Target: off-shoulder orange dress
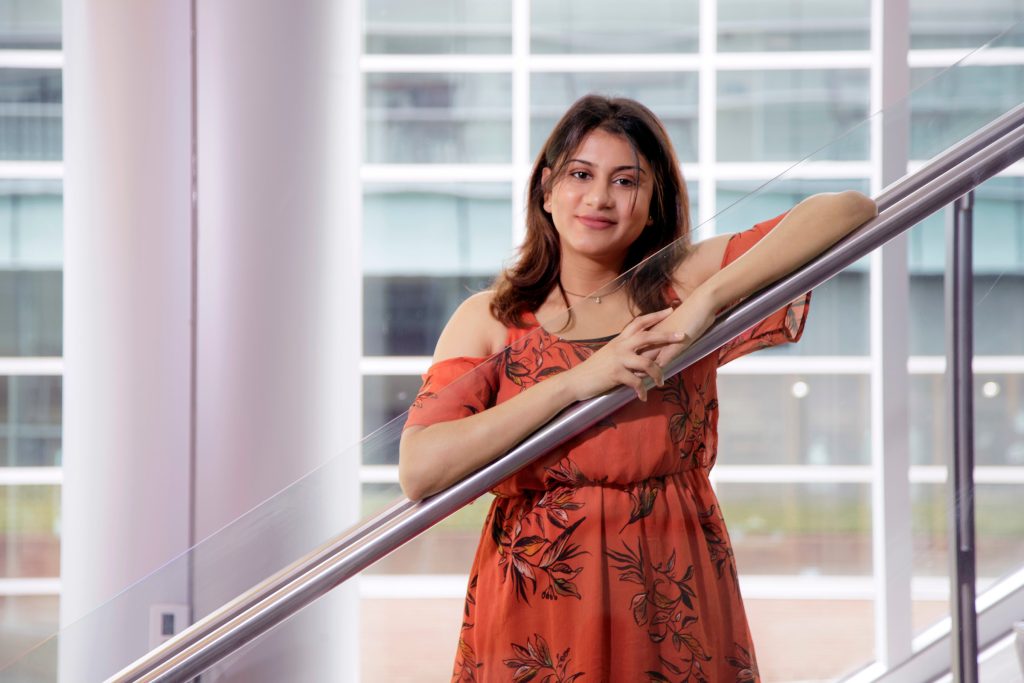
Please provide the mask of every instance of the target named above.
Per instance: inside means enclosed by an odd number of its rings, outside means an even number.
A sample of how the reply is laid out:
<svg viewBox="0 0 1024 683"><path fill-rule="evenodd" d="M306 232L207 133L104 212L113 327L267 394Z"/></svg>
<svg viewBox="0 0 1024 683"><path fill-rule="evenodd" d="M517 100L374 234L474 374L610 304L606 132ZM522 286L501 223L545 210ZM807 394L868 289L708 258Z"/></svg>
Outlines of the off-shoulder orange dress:
<svg viewBox="0 0 1024 683"><path fill-rule="evenodd" d="M471 571L452 681L466 682L533 681L548 683L627 683L657 681L751 682L760 680L739 588L733 553L716 496L707 477L716 460L718 404L716 388L716 367L747 352L800 338L809 305L809 292L648 394L647 402L635 401L498 485ZM431 366L406 424L423 425L461 418L501 402L537 383L584 360L604 343L566 340L547 332L529 315L530 328L509 328L506 351L489 359L458 357ZM773 227L781 216L731 237L722 265L735 260Z"/></svg>

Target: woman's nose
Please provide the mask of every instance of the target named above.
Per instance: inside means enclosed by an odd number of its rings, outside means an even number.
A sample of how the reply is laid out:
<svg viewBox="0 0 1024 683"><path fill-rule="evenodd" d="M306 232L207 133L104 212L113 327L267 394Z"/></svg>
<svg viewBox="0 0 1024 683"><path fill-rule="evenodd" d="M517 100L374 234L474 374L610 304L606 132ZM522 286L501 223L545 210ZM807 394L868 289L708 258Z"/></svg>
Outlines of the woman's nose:
<svg viewBox="0 0 1024 683"><path fill-rule="evenodd" d="M586 198L587 204L594 207L604 208L610 205L612 200L612 196L607 187L604 183L594 182L589 187Z"/></svg>

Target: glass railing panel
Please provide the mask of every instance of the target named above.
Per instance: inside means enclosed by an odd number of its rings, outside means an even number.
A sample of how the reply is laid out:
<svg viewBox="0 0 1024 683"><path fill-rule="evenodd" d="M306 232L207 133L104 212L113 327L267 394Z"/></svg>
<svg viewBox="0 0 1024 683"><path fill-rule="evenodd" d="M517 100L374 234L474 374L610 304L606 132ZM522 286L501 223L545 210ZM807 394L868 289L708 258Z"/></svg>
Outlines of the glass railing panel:
<svg viewBox="0 0 1024 683"><path fill-rule="evenodd" d="M977 589L979 594L1020 567L1024 560L1024 518L1020 513L1020 501L1024 493L1024 391L1024 311L1020 304L1024 297L1024 181L1018 168L1012 175L992 179L979 189L974 219L974 339L976 357L974 377L977 561Z"/></svg>
<svg viewBox="0 0 1024 683"><path fill-rule="evenodd" d="M464 601L469 579L468 575L493 496L487 493L475 502L459 510L362 573L359 579L359 626L360 680L365 682L414 680L449 680L464 615ZM364 508L374 509L394 501L397 486L363 484ZM394 643L402 643L402 657L394 657Z"/></svg>
<svg viewBox="0 0 1024 683"><path fill-rule="evenodd" d="M1020 566L1024 557L1020 523L1014 508L1024 491L1024 441L1021 436L1022 412L1019 396L1024 376L1022 371L1024 316L1019 305L1024 289L1024 180L1013 169L979 187L975 194L973 250L974 268L974 300L975 516L977 555L977 589L979 594ZM910 268L912 276L912 309L911 342L912 361L911 446L917 481L914 486L915 555L914 559L915 591L915 631L919 633L948 614L949 561L948 532L950 502L947 482L949 451L947 389L943 358L945 351L944 275L946 215L935 215L913 229L910 235Z"/></svg>
<svg viewBox="0 0 1024 683"><path fill-rule="evenodd" d="M358 517L352 483L361 452L395 447L394 438L385 441L371 436L155 571L89 613L75 619L43 643L24 635L26 624L5 622L3 642L12 643L0 665L0 681L52 681L58 666L70 680L103 680L162 642L160 614L173 615L174 632L203 617L337 535ZM274 634L261 641L261 651L275 652L283 661L295 663L325 647L344 650L343 634L351 635L353 629L337 628L338 622L321 630L310 652L292 648L287 638ZM32 530L45 520L27 520ZM326 604L352 598L333 597ZM13 652L15 642L21 651Z"/></svg>
<svg viewBox="0 0 1024 683"><path fill-rule="evenodd" d="M3 616L2 629L3 637L0 641L0 661L5 662L11 661L50 637L58 628L59 597L51 595L20 595L0 597L0 612ZM45 658L39 657L39 662L44 662ZM37 680L53 680L41 678ZM6 678L2 680L16 680Z"/></svg>

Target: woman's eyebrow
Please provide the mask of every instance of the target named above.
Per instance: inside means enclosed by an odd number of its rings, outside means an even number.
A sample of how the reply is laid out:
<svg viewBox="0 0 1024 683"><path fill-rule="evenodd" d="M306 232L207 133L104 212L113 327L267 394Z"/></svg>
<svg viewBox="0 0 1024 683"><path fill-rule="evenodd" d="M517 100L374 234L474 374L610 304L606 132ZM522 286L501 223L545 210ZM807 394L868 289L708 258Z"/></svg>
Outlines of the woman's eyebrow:
<svg viewBox="0 0 1024 683"><path fill-rule="evenodd" d="M635 165L624 165L613 168L613 172L618 172L624 170L635 170L641 173L647 173L642 167ZM583 159L576 158L568 159L568 163L578 163L592 167L595 165L593 163Z"/></svg>

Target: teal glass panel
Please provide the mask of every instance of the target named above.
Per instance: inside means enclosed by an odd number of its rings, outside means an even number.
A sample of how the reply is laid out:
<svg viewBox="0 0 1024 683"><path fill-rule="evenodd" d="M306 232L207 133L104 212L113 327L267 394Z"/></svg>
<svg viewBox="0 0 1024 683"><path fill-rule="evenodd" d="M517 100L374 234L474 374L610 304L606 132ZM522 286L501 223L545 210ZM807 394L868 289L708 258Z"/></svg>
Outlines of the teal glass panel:
<svg viewBox="0 0 1024 683"><path fill-rule="evenodd" d="M17 161L29 160L44 161L58 160L62 158L63 117L62 112L62 75L60 70L52 69L0 69L0 160Z"/></svg>
<svg viewBox="0 0 1024 683"><path fill-rule="evenodd" d="M512 227L511 188L506 184L367 184L364 195L363 261L364 267L364 355L431 355L437 339L452 312L470 292L485 289L499 272L504 261L512 256Z"/></svg>
<svg viewBox="0 0 1024 683"><path fill-rule="evenodd" d="M536 156L557 122L573 102L587 94L594 93L614 97L626 97L638 100L651 109L664 123L679 158L683 163L696 161L698 141L698 79L696 73L677 72L619 73L545 73L534 73L531 77L531 117L530 130L531 158Z"/></svg>
<svg viewBox="0 0 1024 683"><path fill-rule="evenodd" d="M462 54L511 53L512 3L487 0L445 0L426 3L416 0L367 0L364 4L365 32L365 52L369 54Z"/></svg>
<svg viewBox="0 0 1024 683"><path fill-rule="evenodd" d="M19 376L0 377L0 466L19 467L40 467L59 466L61 462L62 428L62 378L58 376Z"/></svg>
<svg viewBox="0 0 1024 683"><path fill-rule="evenodd" d="M929 159L1024 101L1024 67L1019 65L979 66L968 65L945 71L938 69L912 69L911 75L913 91L911 95L910 153L912 159Z"/></svg>
<svg viewBox="0 0 1024 683"><path fill-rule="evenodd" d="M736 374L723 372L718 378L721 402L721 416L719 428L718 464L729 465L867 465L870 460L870 384L868 375L784 374Z"/></svg>
<svg viewBox="0 0 1024 683"><path fill-rule="evenodd" d="M0 578L53 578L60 576L60 485L7 485L0 488Z"/></svg>
<svg viewBox="0 0 1024 683"><path fill-rule="evenodd" d="M1024 376L1013 373L984 373L976 372L974 377L975 437L975 462L977 466L1015 467L1024 465ZM950 454L948 407L947 403L948 381L943 373L912 375L910 398L910 446L912 463L924 465L942 465L948 463Z"/></svg>
<svg viewBox="0 0 1024 683"><path fill-rule="evenodd" d="M365 143L365 161L369 163L509 163L511 159L511 75L506 73L371 73L366 75Z"/></svg>
<svg viewBox="0 0 1024 683"><path fill-rule="evenodd" d="M596 54L619 53L667 53L696 52L698 48L699 30L699 0L636 0L627 7L619 3L595 2L591 0L531 0L531 52L538 53Z"/></svg>
<svg viewBox="0 0 1024 683"><path fill-rule="evenodd" d="M817 0L718 0L718 49L723 52L738 51L792 51L807 50L824 51L847 50L868 50L870 41L870 2L866 0L832 0L825 2Z"/></svg>
<svg viewBox="0 0 1024 683"><path fill-rule="evenodd" d="M977 355L1014 356L1024 354L1024 308L1019 304L1024 298L1024 177L996 177L977 188L974 212L973 250L974 276L974 350ZM942 355L945 347L945 311L944 306L945 234L949 208L931 216L910 230L908 240L908 264L911 275L909 340L911 353L915 355Z"/></svg>
<svg viewBox="0 0 1024 683"><path fill-rule="evenodd" d="M60 49L62 40L61 32L62 26L61 15L62 5L60 0L0 0L0 49Z"/></svg>
<svg viewBox="0 0 1024 683"><path fill-rule="evenodd" d="M723 71L718 74L717 147L718 161L729 162L794 161L815 153L815 160L867 160L869 129L859 124L867 117L869 98L869 72L859 69L811 70ZM818 149L829 142L828 148Z"/></svg>
<svg viewBox="0 0 1024 683"><path fill-rule="evenodd" d="M0 268L58 268L62 267L63 205L62 187L60 181L36 180L0 180Z"/></svg>
<svg viewBox="0 0 1024 683"><path fill-rule="evenodd" d="M1010 33L996 40L1002 45L1009 47L1024 47L1024 32L1012 28L1024 19L1024 6L1017 0L974 0L968 3L957 0L909 0L911 49L976 48L1010 29Z"/></svg>

